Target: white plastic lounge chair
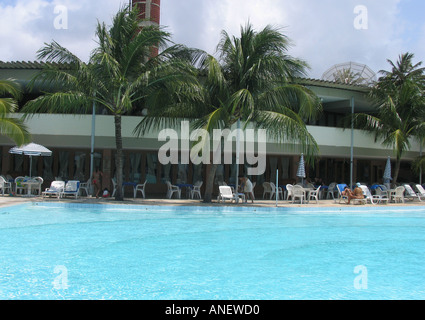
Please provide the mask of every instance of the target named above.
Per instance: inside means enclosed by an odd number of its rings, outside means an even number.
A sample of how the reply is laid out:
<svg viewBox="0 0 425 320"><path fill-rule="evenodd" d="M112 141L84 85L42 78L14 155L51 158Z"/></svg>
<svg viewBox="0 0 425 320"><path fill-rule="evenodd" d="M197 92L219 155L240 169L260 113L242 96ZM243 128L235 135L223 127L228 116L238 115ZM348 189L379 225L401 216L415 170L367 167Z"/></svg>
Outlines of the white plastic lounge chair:
<svg viewBox="0 0 425 320"><path fill-rule="evenodd" d="M382 195L372 195L369 188L367 186L363 185L361 185L360 188L361 188L366 199L366 204L369 200L371 204L386 203L388 203L388 198L381 194Z"/></svg>
<svg viewBox="0 0 425 320"><path fill-rule="evenodd" d="M65 182L63 181L54 181L50 184L52 185L48 188L47 187L43 193L42 191L42 196L43 198L47 196L56 196L58 199L64 190L65 186Z"/></svg>
<svg viewBox="0 0 425 320"><path fill-rule="evenodd" d="M424 198L425 200L425 189L421 186L423 185L417 184L416 187L418 191L417 195L421 198Z"/></svg>
<svg viewBox="0 0 425 320"><path fill-rule="evenodd" d="M200 199L202 199L201 192L201 188L203 183L202 181L197 181L191 190L191 194L190 192L191 199L194 199L196 194L199 198Z"/></svg>
<svg viewBox="0 0 425 320"><path fill-rule="evenodd" d="M414 192L412 188L409 184L405 184L404 186L407 194L405 195L405 199L413 200L417 199L421 202L422 201L420 197Z"/></svg>
<svg viewBox="0 0 425 320"><path fill-rule="evenodd" d="M404 203L404 194L405 188L402 186L400 186L395 189L395 190L391 192L391 201L398 202L398 201Z"/></svg>
<svg viewBox="0 0 425 320"><path fill-rule="evenodd" d="M137 184L134 190L134 198L136 198L138 190L139 191L140 191L142 195L142 198L145 199L145 187L147 183L147 179L143 184Z"/></svg>
<svg viewBox="0 0 425 320"><path fill-rule="evenodd" d="M220 193L216 200L219 202L224 202L228 199L236 202L238 196L241 200L243 201L241 202L245 202L245 196L243 193L239 193L237 194L232 192L232 190L230 186L219 186L219 191Z"/></svg>
<svg viewBox="0 0 425 320"><path fill-rule="evenodd" d="M67 182L63 191L61 192L60 197L62 198L68 196L74 196L77 200L79 193L80 181L74 180Z"/></svg>
<svg viewBox="0 0 425 320"><path fill-rule="evenodd" d="M388 190L386 186L384 185L378 185L375 190L375 195L382 196L388 196Z"/></svg>
<svg viewBox="0 0 425 320"><path fill-rule="evenodd" d="M348 197L344 195L342 195L342 193L347 185L345 184L337 184L337 186L336 187L338 191L338 195L339 203L341 203L343 202L347 204L348 202ZM366 198L361 198L363 199L351 199L351 201L354 205L356 203L359 204L366 204L367 202ZM336 199L335 200L336 202Z"/></svg>
<svg viewBox="0 0 425 320"><path fill-rule="evenodd" d="M320 185L317 189L311 191L310 190L309 197L308 201L313 200L315 200L317 204L319 201L319 199L321 186Z"/></svg>
<svg viewBox="0 0 425 320"><path fill-rule="evenodd" d="M181 197L181 190L178 186L174 185L173 185L168 181L166 182L167 186L167 192L166 197L170 200L175 192L179 200Z"/></svg>
<svg viewBox="0 0 425 320"><path fill-rule="evenodd" d="M296 198L300 199L300 203L303 204L303 200L306 200L306 195L305 191L303 187L299 185L294 185L292 191L292 203L294 203Z"/></svg>
<svg viewBox="0 0 425 320"><path fill-rule="evenodd" d="M10 182L6 181L6 179L2 176L0 176L0 188L2 192L3 197L6 190L6 192L11 192L12 189L11 184Z"/></svg>
<svg viewBox="0 0 425 320"><path fill-rule="evenodd" d="M347 185L345 184L338 184L334 187L337 189L338 193L338 203L342 203L343 202L348 203L348 197L344 195L342 195L342 193ZM336 202L337 199L334 198L335 202ZM329 189L328 192L329 194ZM332 195L333 197L333 192Z"/></svg>

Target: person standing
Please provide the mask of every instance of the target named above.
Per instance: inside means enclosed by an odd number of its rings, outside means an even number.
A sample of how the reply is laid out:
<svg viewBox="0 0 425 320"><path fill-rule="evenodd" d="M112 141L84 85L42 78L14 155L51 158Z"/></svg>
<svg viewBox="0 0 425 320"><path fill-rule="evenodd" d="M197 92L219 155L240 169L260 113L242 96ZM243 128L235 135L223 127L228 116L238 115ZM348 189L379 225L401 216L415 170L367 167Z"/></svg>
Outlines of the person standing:
<svg viewBox="0 0 425 320"><path fill-rule="evenodd" d="M97 169L93 172L92 183L93 185L95 190L96 198L98 198L101 191L101 178L103 177L103 173L98 169L100 168L95 168Z"/></svg>

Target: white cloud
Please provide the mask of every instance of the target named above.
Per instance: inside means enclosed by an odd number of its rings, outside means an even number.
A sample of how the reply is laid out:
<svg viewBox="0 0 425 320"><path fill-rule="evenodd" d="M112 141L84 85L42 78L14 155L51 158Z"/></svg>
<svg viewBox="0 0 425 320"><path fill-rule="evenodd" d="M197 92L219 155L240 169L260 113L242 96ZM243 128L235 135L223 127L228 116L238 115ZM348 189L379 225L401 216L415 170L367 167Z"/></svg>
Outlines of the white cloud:
<svg viewBox="0 0 425 320"><path fill-rule="evenodd" d="M33 25L42 22L43 12L45 8L50 4L46 1L40 1L30 0L28 1L20 1L14 6L0 7L0 15L3 19L0 19L0 25L1 57L2 60L15 60L14 57L20 57L20 59L34 60L34 49L39 43L38 35L34 31Z"/></svg>
<svg viewBox="0 0 425 320"><path fill-rule="evenodd" d="M37 51L42 47L45 42L49 42L55 40L73 52L77 53L80 58L87 60L90 52L95 44L93 41L97 17L101 21L110 21L111 16L119 9L119 3L113 0L101 1L103 6L99 6L100 1L64 0L56 0L52 1L38 0L17 0L14 5L0 6L0 39L1 43L0 56L0 60L6 61L25 60L35 60ZM58 15L54 11L54 7L58 5L67 7L68 23L68 29L56 29L54 22Z"/></svg>
<svg viewBox="0 0 425 320"><path fill-rule="evenodd" d="M401 53L407 51L415 52L418 60L425 59L425 50L423 44L425 37L425 26L421 19L408 18L405 11L410 12L420 0L403 1L399 0L365 0L361 2L357 0L217 0L161 0L161 22L173 34L172 41L201 49L213 54L220 38L220 32L224 29L230 34L237 35L243 25L250 21L256 30L264 28L268 24L283 28L284 32L293 40L294 45L289 54L304 59L312 66L310 76L320 78L323 72L334 64L351 61L367 64L375 71L387 68L386 58L394 60ZM122 4L127 4L128 0L10 0L8 5L0 4L0 60L6 61L19 60L35 60L36 52L45 43L54 39L86 61L95 44L94 35L97 20L110 24L111 18ZM68 10L68 30L58 30L54 28L55 15L53 10L56 5L66 6ZM354 8L359 5L364 5L368 10L368 30L357 30L354 26L355 13ZM411 30L424 30L421 40L419 31L413 34Z"/></svg>
<svg viewBox="0 0 425 320"><path fill-rule="evenodd" d="M178 5L179 10L174 9L173 15L179 15L179 26L171 25L178 41L200 48L213 54L220 37L220 33L224 28L229 34L238 35L241 26L245 25L249 21L258 30L263 28L268 24L279 27L283 27L284 32L293 40L294 45L289 54L306 60L312 66L311 77L320 78L323 72L334 64L351 61L369 65L373 70L377 71L385 66L386 58L399 54L402 50L402 44L397 6L401 0L384 0L364 1L365 5L368 10L368 30L357 30L354 25L355 17L354 8L360 4L357 0L340 1L336 0L264 0L260 1L256 0L202 0L202 6L198 5L200 1L185 0L185 6ZM163 12L173 5L174 0L163 0L161 4ZM162 19L163 24L178 22L172 19ZM190 1L195 10L188 10Z"/></svg>

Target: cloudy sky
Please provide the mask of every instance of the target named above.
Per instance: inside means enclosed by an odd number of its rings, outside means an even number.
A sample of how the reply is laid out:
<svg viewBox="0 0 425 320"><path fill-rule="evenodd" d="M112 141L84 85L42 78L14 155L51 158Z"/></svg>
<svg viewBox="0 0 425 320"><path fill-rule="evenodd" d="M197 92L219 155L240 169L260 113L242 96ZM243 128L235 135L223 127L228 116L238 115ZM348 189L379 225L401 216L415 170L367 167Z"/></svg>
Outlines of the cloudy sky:
<svg viewBox="0 0 425 320"><path fill-rule="evenodd" d="M417 62L425 60L425 1L421 0L161 0L161 23L173 36L173 41L205 50L213 55L222 30L235 35L239 34L240 26L250 21L256 30L260 30L268 24L281 28L294 41L289 53L294 56L306 60L311 66L309 77L320 78L331 65L352 61L367 65L376 72L382 69L388 69L387 59L396 60L399 54L409 51L415 54ZM86 61L95 44L94 31L98 20L109 24L113 15L126 0L0 0L0 61L36 61L36 51L43 46L43 42L57 41Z"/></svg>

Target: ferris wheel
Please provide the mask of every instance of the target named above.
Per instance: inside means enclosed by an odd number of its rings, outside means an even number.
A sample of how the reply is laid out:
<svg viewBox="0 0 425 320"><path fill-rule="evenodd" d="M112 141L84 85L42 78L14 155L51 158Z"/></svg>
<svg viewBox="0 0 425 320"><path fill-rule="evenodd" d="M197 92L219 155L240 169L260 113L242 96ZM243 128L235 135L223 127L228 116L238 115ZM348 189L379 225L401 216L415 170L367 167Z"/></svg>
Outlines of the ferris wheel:
<svg viewBox="0 0 425 320"><path fill-rule="evenodd" d="M339 83L356 85L369 86L377 81L376 73L374 72L366 65L354 62L344 62L346 63L337 64L328 69L322 76L322 80L330 81Z"/></svg>

